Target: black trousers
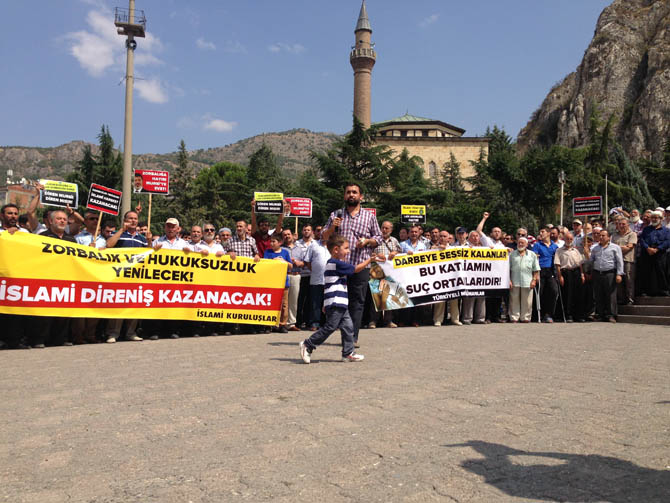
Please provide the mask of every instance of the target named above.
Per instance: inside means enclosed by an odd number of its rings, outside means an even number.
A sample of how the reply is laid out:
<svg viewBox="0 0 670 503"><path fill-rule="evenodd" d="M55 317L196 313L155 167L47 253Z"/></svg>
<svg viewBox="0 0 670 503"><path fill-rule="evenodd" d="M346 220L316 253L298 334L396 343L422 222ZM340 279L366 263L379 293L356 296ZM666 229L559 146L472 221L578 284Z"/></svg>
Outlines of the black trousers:
<svg viewBox="0 0 670 503"><path fill-rule="evenodd" d="M558 287L553 268L542 268L540 272L540 288L541 310L541 314L542 318L548 317L552 317L554 314L558 292Z"/></svg>
<svg viewBox="0 0 670 503"><path fill-rule="evenodd" d="M562 292L563 305L566 319L584 319L584 305L583 301L584 293L584 289L581 280L581 275L579 267L571 270L562 268L561 272L564 282L561 292Z"/></svg>
<svg viewBox="0 0 670 503"><path fill-rule="evenodd" d="M365 305L366 294L369 289L369 269L365 269L353 275L349 278L347 283L348 293L349 311L354 327L354 342L357 342Z"/></svg>
<svg viewBox="0 0 670 503"><path fill-rule="evenodd" d="M593 283L596 306L596 313L598 317L605 319L617 316L616 279L616 270L602 272L593 270Z"/></svg>
<svg viewBox="0 0 670 503"><path fill-rule="evenodd" d="M668 290L667 265L666 266L667 252L663 251L659 251L654 255L649 255L645 249L642 249L639 262L638 277L640 281L640 292L652 296L664 295Z"/></svg>
<svg viewBox="0 0 670 503"><path fill-rule="evenodd" d="M296 320L296 326L300 327L302 325L308 323L311 317L311 308L312 306L310 298L310 276L302 276L300 282L300 287L297 305Z"/></svg>

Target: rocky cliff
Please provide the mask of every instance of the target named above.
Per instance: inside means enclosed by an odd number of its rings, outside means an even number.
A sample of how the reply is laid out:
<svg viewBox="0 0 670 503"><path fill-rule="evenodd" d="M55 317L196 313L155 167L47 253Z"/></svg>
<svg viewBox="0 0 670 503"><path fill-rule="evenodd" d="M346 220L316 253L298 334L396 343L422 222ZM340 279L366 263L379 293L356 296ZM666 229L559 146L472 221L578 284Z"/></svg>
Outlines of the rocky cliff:
<svg viewBox="0 0 670 503"><path fill-rule="evenodd" d="M197 171L202 168L222 161L227 161L247 165L250 157L264 142L273 150L281 168L289 174L294 174L307 168L310 164L310 151L326 151L340 137L332 133L313 132L305 129L293 129L288 131L269 133L247 138L226 146L189 151L189 160ZM82 158L84 149L87 143L82 141L73 141L57 147L26 147L16 146L0 147L0 185L4 184L7 170L12 169L14 181L23 177L30 179L46 178L53 179L64 179ZM162 154L139 154L133 156L133 167L140 169L155 169L172 171L177 165L177 152ZM97 155L98 145L91 145L93 153Z"/></svg>
<svg viewBox="0 0 670 503"><path fill-rule="evenodd" d="M588 142L589 119L593 105L597 104L604 120L614 113L617 121L614 134L631 158L659 158L665 140L670 138L670 0L616 0L604 9L598 20L593 38L578 68L552 89L542 104L519 134L518 143L522 150L537 144L545 145L558 144L573 147L582 146Z"/></svg>

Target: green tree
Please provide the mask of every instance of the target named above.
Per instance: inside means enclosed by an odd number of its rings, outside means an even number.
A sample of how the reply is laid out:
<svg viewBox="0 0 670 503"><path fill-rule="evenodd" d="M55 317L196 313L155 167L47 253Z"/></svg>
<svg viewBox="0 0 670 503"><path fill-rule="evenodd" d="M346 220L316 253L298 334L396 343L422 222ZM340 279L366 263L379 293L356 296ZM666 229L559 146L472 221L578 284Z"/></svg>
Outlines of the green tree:
<svg viewBox="0 0 670 503"><path fill-rule="evenodd" d="M465 190L464 187L463 180L460 169L460 162L458 162L453 152L450 152L450 160L444 164L438 175L439 187L453 193L461 193Z"/></svg>
<svg viewBox="0 0 670 503"><path fill-rule="evenodd" d="M251 189L249 188L247 167L229 162L221 162L200 171L194 182L195 195L194 206L200 209L201 217L219 225L233 225L236 220L249 218L250 213Z"/></svg>
<svg viewBox="0 0 670 503"><path fill-rule="evenodd" d="M248 176L248 181L250 188L255 191L284 192L288 187L289 183L287 177L284 176L278 165L277 159L271 148L267 144L263 143L261 147L252 154L249 161Z"/></svg>

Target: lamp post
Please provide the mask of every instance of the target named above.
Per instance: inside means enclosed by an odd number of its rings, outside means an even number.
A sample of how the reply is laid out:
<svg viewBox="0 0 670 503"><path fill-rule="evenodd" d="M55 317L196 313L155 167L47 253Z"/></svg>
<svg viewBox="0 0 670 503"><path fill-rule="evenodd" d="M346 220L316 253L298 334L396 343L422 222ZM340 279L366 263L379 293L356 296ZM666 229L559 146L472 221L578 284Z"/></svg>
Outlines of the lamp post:
<svg viewBox="0 0 670 503"><path fill-rule="evenodd" d="M127 36L126 45L127 52L126 79L124 135L123 170L122 187L122 213L129 211L131 206L132 152L132 128L134 68L134 51L138 45L134 37L145 38L146 19L143 11L135 12L135 0L129 0L129 6L128 10L116 8L115 13L115 24L119 35Z"/></svg>
<svg viewBox="0 0 670 503"><path fill-rule="evenodd" d="M562 228L563 224L564 202L564 185L566 180L566 176L564 171L562 169L560 173L559 172L558 180L561 186L560 207L560 225Z"/></svg>

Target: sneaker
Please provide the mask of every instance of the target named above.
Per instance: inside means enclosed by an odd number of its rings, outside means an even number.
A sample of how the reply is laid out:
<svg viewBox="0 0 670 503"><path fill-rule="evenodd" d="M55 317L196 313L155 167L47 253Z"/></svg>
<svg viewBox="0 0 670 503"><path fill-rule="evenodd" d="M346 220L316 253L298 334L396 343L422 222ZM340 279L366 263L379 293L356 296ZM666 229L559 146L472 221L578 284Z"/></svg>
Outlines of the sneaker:
<svg viewBox="0 0 670 503"><path fill-rule="evenodd" d="M125 340L130 341L141 341L144 340L140 337L136 335L127 335L125 338Z"/></svg>
<svg viewBox="0 0 670 503"><path fill-rule="evenodd" d="M305 344L302 340L299 344L301 357L304 362L304 363L309 364L311 361L311 351Z"/></svg>
<svg viewBox="0 0 670 503"><path fill-rule="evenodd" d="M545 316L542 321L544 323L553 323L553 319L549 316Z"/></svg>
<svg viewBox="0 0 670 503"><path fill-rule="evenodd" d="M434 322L434 326L437 327L441 327L442 323L441 325L441 322L437 321L439 322Z"/></svg>
<svg viewBox="0 0 670 503"><path fill-rule="evenodd" d="M451 324L457 326L461 326L464 324L458 320L453 320L452 319Z"/></svg>
<svg viewBox="0 0 670 503"><path fill-rule="evenodd" d="M358 362L364 360L364 355L358 354L354 352L349 355L343 357L341 361L348 362Z"/></svg>
<svg viewBox="0 0 670 503"><path fill-rule="evenodd" d="M111 344L112 343L116 343L116 338L114 337L108 337L106 340L106 342Z"/></svg>
<svg viewBox="0 0 670 503"><path fill-rule="evenodd" d="M390 322L387 326L387 328L396 328L399 326L393 322Z"/></svg>

